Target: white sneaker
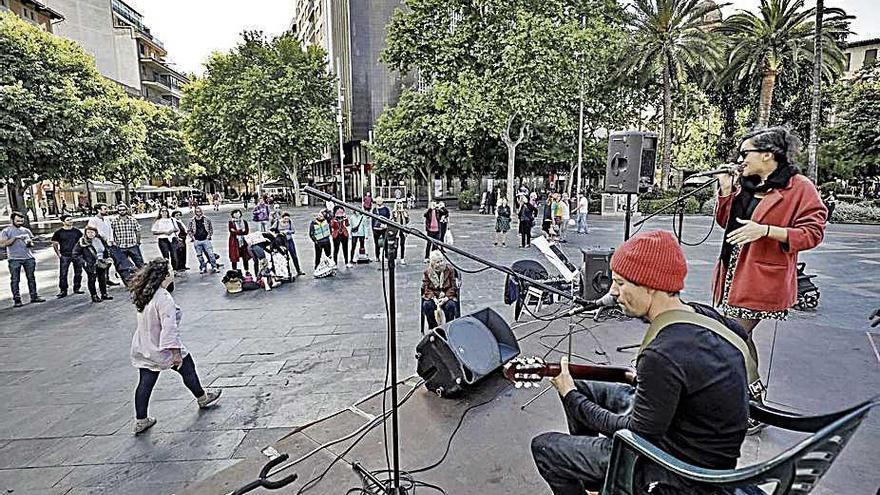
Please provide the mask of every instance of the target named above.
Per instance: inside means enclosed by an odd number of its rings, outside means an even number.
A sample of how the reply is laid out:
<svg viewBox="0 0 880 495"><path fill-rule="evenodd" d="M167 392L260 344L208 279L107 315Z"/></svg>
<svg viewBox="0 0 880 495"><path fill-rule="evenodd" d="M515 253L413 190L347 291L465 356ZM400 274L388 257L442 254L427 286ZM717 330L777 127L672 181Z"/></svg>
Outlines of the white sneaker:
<svg viewBox="0 0 880 495"><path fill-rule="evenodd" d="M354 265L351 263L347 263L345 266L348 268L352 268Z"/></svg>
<svg viewBox="0 0 880 495"><path fill-rule="evenodd" d="M222 389L215 390L209 390L204 393L201 397L197 398L199 408L205 409L210 407L216 403L220 397L222 393Z"/></svg>
<svg viewBox="0 0 880 495"><path fill-rule="evenodd" d="M406 266L406 262L403 258L402 260L401 258L400 263L402 266Z"/></svg>
<svg viewBox="0 0 880 495"><path fill-rule="evenodd" d="M132 430L134 435L137 435L145 431L155 425L157 421L156 418L148 417L143 419L136 419L133 425L133 429Z"/></svg>

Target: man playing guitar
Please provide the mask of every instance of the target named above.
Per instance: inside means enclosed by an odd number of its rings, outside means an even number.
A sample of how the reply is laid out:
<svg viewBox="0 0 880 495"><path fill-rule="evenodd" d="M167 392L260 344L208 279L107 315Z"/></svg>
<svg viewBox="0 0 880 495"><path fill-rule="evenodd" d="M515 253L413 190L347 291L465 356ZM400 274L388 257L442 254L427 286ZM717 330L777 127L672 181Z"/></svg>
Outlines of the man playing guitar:
<svg viewBox="0 0 880 495"><path fill-rule="evenodd" d="M681 302L679 292L683 289L687 268L683 252L674 237L664 230L635 235L616 250L611 261L613 280L611 291L626 314L652 324L637 358L635 386L573 379L568 369L568 360L563 357L560 374L551 380L561 398L568 422L569 434L554 432L541 434L532 440L531 449L538 471L556 495L583 495L585 490L596 491L601 489L609 463L613 434L620 429L631 430L681 460L702 467L716 469L734 469L746 433L748 413L748 383L744 349L747 334L734 320L726 319L709 306ZM706 493L700 487L647 463L636 468L634 484L637 493L676 494ZM702 319L717 327L717 321L733 332L714 330L685 320Z"/></svg>

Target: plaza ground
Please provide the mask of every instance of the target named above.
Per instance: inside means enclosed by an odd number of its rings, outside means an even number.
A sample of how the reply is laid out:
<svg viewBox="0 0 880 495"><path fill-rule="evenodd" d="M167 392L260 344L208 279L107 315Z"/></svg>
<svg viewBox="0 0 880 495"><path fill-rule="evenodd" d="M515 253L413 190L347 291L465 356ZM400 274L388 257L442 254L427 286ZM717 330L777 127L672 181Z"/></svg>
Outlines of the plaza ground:
<svg viewBox="0 0 880 495"><path fill-rule="evenodd" d="M183 340L193 355L204 386L224 388L219 407L201 412L174 372L163 374L152 398L150 414L160 421L148 434L135 438L130 433L136 372L127 359L136 315L123 290L113 288L114 301L92 305L85 294L55 300L57 263L51 250L38 251L38 283L47 303L12 310L6 263L0 265L0 489L16 494L177 494L245 460L260 459L262 449L299 427L346 407L384 385L386 327L381 274L376 263L340 270L335 278L315 280L309 275L271 292L257 291L228 296L217 275L199 275L194 254L189 253L190 276L177 282L174 297L183 309ZM880 360L871 344L867 315L880 304L880 227L831 224L821 247L801 255L823 295L816 312L793 312L788 322L759 326L757 335L771 402L805 412L835 411L877 394L880 389ZM880 415L875 411L814 493L874 493L880 481L875 463L880 439ZM424 242L407 239L407 265L397 269L401 377L415 372L413 350L420 337L418 313ZM506 248L492 246L490 237L494 221L489 216L453 211L450 218L457 245L505 265L524 258L542 259L535 249L519 249L512 233ZM690 267L684 299L707 302L712 265L720 248L721 230L716 227L705 244L684 247ZM463 277L462 313L490 306L512 321L512 309L502 303L504 275L490 271ZM580 246L613 247L623 239L623 219L591 217L591 235L572 236L563 249L572 260L578 260ZM314 253L305 231L314 210L292 209L302 266L309 274ZM771 430L744 445L744 461L763 457L779 443ZM710 229L709 217L686 217L684 240L696 244ZM214 248L226 259L226 221L230 205L218 214L208 212L215 224ZM606 323L596 344L610 349L619 338L613 323ZM527 456L530 432L503 441ZM146 257L159 255L155 239L145 234L143 250ZM645 229L671 228L669 216L648 223ZM541 487L537 472L523 472L522 477ZM541 400L546 408L558 407L549 393ZM421 212L413 212L413 226L421 227ZM556 333L566 325L563 321L546 329ZM557 409L559 429L565 428L561 409ZM313 493L336 493L331 485ZM474 263L462 259L462 266L476 268ZM628 323L626 337L636 336Z"/></svg>

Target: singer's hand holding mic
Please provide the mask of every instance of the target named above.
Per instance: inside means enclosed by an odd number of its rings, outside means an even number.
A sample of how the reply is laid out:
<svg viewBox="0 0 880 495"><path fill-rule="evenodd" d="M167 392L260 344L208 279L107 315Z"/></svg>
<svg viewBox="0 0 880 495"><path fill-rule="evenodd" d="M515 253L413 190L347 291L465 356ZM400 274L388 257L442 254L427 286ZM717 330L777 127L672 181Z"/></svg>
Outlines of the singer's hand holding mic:
<svg viewBox="0 0 880 495"><path fill-rule="evenodd" d="M729 195L732 191L733 185L737 180L741 170L739 165L734 163L728 163L718 168L693 174L687 178L690 179L697 177L703 177L712 176L718 180L722 195L725 196Z"/></svg>

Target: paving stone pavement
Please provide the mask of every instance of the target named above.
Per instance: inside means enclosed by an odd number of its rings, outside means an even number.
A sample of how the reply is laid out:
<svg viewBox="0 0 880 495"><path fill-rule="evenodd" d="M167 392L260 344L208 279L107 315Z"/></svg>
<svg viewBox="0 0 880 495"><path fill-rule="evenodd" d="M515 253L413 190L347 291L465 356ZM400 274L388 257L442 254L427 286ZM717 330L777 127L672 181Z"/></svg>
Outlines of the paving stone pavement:
<svg viewBox="0 0 880 495"><path fill-rule="evenodd" d="M260 450L298 427L346 406L384 385L386 331L381 273L376 263L341 269L336 277L318 280L308 276L270 292L256 291L228 296L220 283L220 275L198 275L194 253L189 254L190 275L177 281L174 297L183 310L182 337L194 357L203 385L224 389L219 407L202 412L174 373L163 373L152 397L150 412L159 422L150 432L137 438L130 434L136 373L127 358L136 315L123 290L113 289L114 301L93 305L84 294L55 300L57 264L50 249L38 252L38 284L49 302L12 310L6 262L0 266L0 490L14 494L174 493L243 459L260 455ZM772 338L776 340L769 398L805 411L828 411L865 399L880 388L880 364L870 348L866 316L879 304L880 227L831 224L824 245L801 256L823 292L818 312L796 313L774 331L765 328L758 336L765 367ZM407 239L407 266L398 266L398 333L402 377L416 369L412 351L419 338L419 300L424 242L411 237ZM830 493L870 493L863 488L880 484L873 462L880 442L880 414L875 413L854 441L844 469L829 473ZM489 239L494 219L468 212L453 212L451 222L457 245L503 264L526 258L540 259L535 249L520 249L513 233L507 247L493 247ZM684 298L707 301L712 265L720 248L721 231L716 227L705 244L685 248L690 268ZM501 301L504 275L490 271L464 277L462 293L463 314L491 305L507 318L512 313ZM571 235L564 249L573 261L579 259L578 247L617 245L622 239L623 219L591 217L591 235ZM313 210L291 209L298 231L296 238L303 268L310 273L313 251L305 230ZM686 217L684 240L695 243L708 233L710 221L707 217ZM214 249L226 257L225 221L231 206L218 213L209 212L215 227ZM159 255L155 239L145 234L143 253L148 257ZM670 228L669 216L650 222L646 228ZM744 455L756 456L761 447L752 444ZM476 268L473 262L458 259L464 267Z"/></svg>

